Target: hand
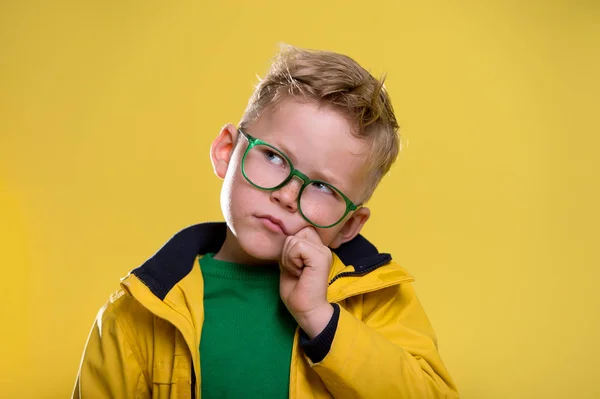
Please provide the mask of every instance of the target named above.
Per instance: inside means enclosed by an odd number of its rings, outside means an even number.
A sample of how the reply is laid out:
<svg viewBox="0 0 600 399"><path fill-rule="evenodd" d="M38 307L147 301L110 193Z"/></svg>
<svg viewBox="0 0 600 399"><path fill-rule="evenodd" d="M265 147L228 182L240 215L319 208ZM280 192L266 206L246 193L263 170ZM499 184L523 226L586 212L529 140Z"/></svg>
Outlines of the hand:
<svg viewBox="0 0 600 399"><path fill-rule="evenodd" d="M292 236L288 236L285 241L282 252L282 258L280 264L281 273L280 282L280 295L287 308L303 330L312 338L319 334L326 326L333 314L333 307L327 300L328 279L333 258L330 249L323 244L314 227L308 226Z"/></svg>

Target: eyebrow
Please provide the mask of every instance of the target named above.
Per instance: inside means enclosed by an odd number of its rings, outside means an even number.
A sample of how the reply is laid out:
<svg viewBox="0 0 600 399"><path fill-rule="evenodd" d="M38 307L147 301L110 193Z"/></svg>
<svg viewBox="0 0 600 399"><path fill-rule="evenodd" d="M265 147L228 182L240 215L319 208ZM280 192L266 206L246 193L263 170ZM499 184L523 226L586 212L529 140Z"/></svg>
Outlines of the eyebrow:
<svg viewBox="0 0 600 399"><path fill-rule="evenodd" d="M330 184L343 191L343 189L333 176L327 174L321 171L316 171L315 173L311 173L306 175L312 180L317 180L325 182ZM296 158L293 154L285 145L278 143L267 141L271 145L276 148L284 154L289 158L296 169L297 163L298 163Z"/></svg>

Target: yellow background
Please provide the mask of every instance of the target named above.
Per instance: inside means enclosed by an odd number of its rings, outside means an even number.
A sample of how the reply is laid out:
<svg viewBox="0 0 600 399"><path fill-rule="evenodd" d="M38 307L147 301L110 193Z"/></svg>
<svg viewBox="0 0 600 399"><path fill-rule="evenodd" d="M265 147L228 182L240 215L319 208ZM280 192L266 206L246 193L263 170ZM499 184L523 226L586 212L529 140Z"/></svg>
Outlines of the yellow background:
<svg viewBox="0 0 600 399"><path fill-rule="evenodd" d="M403 131L405 151L372 200L373 217L363 233L417 276L417 289L438 334L441 353L464 398L600 398L600 299L599 214L600 3L592 1L491 1L487 2L403 1L244 1L150 2L146 1L40 2L14 0L0 3L0 249L1 283L0 396L10 398L56 398L69 396L84 343L96 312L127 271L145 261L176 231L195 222L221 219L218 197L220 181L212 175L208 154L210 142L225 122L238 122L257 75L265 72L279 42L348 53L377 75L388 71L388 85Z"/></svg>

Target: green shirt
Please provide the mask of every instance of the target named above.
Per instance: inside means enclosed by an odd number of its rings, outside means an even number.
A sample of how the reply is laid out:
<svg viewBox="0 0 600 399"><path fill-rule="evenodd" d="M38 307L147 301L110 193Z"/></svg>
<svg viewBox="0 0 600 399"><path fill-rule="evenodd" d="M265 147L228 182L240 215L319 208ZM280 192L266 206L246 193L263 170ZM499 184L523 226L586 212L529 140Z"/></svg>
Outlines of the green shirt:
<svg viewBox="0 0 600 399"><path fill-rule="evenodd" d="M223 398L289 398L289 376L293 338L297 324L279 297L279 268L264 266L248 266L215 260L212 254L206 254L200 261L204 282L204 311L205 317L200 344L201 386L203 399Z"/></svg>

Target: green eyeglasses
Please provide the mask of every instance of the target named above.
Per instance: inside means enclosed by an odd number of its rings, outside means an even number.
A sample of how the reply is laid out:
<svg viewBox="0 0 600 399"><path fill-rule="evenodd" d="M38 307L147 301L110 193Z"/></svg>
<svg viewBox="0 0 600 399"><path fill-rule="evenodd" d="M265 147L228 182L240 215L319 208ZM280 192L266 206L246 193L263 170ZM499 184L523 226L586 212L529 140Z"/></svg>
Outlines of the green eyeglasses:
<svg viewBox="0 0 600 399"><path fill-rule="evenodd" d="M275 191L286 185L293 177L297 177L303 182L297 198L298 208L302 217L314 226L320 228L329 228L338 224L351 212L356 210L360 205L355 204L337 188L326 182L318 180L313 180L295 168L288 156L273 146L238 129L238 132L248 140L249 144L242 158L241 168L244 178L253 186L259 189L269 191Z"/></svg>

